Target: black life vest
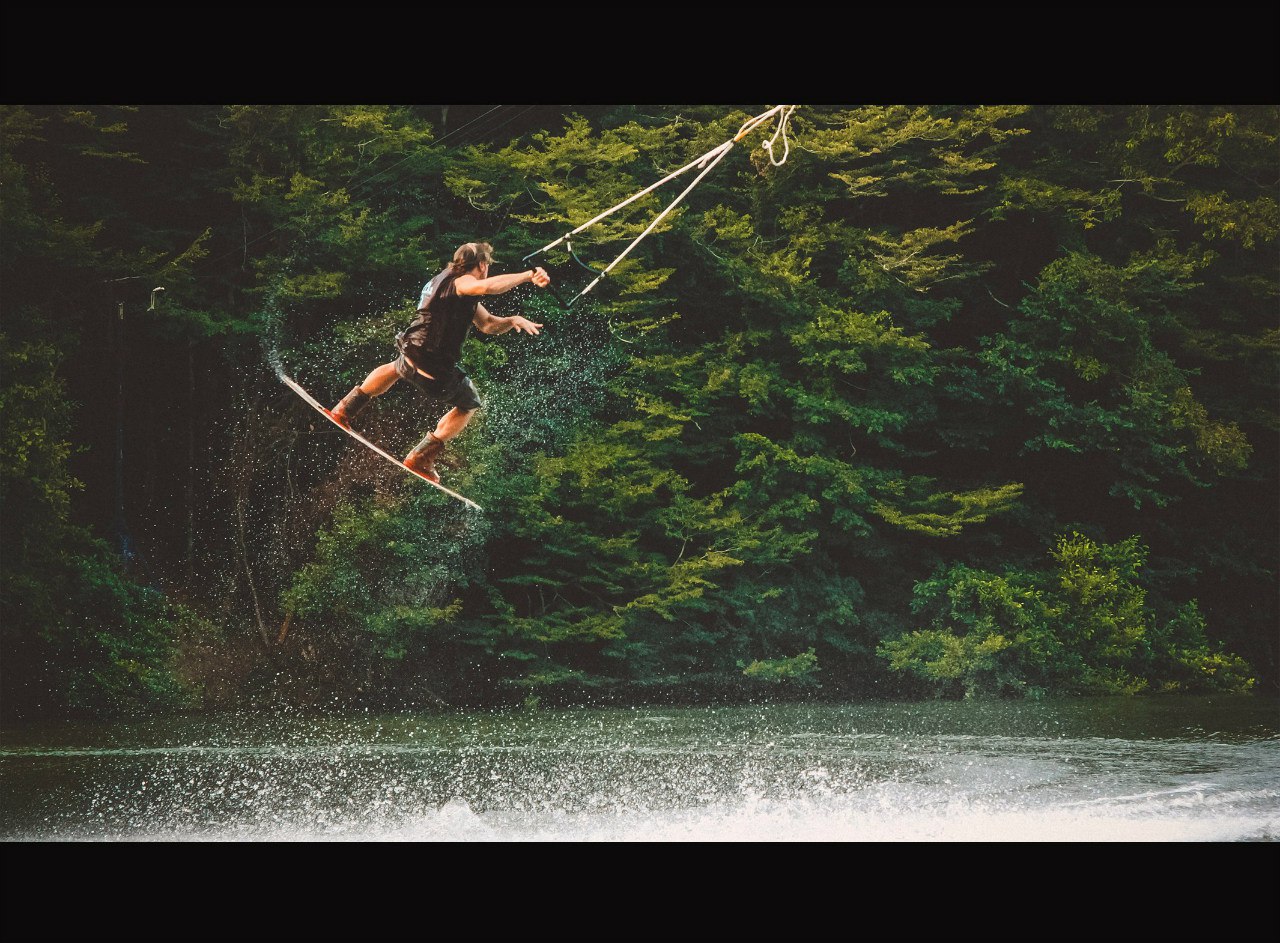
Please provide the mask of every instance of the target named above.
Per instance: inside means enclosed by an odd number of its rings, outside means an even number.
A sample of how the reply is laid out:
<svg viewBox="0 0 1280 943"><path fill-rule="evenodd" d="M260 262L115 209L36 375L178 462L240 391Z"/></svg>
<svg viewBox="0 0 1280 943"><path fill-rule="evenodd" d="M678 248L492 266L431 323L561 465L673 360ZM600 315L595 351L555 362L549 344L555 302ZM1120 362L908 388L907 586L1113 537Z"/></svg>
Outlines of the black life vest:
<svg viewBox="0 0 1280 943"><path fill-rule="evenodd" d="M457 277L449 267L435 277L432 291L412 322L399 337L401 351L409 361L422 370L437 376L455 366L461 358L462 347L474 319L479 301L478 296L463 296L458 294L455 287Z"/></svg>

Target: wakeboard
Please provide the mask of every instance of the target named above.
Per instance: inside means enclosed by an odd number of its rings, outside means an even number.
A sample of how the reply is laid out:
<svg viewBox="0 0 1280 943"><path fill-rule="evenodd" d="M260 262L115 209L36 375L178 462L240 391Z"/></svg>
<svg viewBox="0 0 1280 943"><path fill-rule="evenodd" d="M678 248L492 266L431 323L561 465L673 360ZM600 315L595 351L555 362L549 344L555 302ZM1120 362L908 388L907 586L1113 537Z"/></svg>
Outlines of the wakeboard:
<svg viewBox="0 0 1280 943"><path fill-rule="evenodd" d="M281 380L313 408L324 416L337 427L368 448L409 474L414 476L468 506L477 510L483 510L477 503L408 467L402 461L353 430L339 423L325 407L311 396L301 385L283 373L279 373Z"/></svg>

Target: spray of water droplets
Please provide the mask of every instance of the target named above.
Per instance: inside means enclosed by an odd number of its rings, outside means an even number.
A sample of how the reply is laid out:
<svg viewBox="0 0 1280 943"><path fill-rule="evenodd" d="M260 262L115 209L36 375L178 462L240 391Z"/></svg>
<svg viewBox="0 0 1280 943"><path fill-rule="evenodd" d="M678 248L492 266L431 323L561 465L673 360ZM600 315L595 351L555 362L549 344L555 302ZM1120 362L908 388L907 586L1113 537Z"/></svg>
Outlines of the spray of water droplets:
<svg viewBox="0 0 1280 943"><path fill-rule="evenodd" d="M1025 717L1019 704L958 710L957 705L875 705L613 710L336 717L252 716L156 721L112 730L36 735L0 750L0 774L8 797L0 828L4 839L655 840L1273 840L1280 836L1280 740L1274 727L1209 739L1180 735L1089 736L1071 705Z"/></svg>

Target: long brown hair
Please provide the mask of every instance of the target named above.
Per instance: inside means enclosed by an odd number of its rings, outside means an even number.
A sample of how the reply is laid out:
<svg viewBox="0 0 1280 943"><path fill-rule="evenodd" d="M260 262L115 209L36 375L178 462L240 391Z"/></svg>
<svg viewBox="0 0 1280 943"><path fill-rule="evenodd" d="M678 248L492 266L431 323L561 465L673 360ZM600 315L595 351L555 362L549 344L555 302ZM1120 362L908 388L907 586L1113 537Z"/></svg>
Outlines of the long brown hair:
<svg viewBox="0 0 1280 943"><path fill-rule="evenodd" d="M451 263L451 270L455 276L460 276L482 264L491 262L493 257L493 250L491 245L487 243L467 243L457 249Z"/></svg>

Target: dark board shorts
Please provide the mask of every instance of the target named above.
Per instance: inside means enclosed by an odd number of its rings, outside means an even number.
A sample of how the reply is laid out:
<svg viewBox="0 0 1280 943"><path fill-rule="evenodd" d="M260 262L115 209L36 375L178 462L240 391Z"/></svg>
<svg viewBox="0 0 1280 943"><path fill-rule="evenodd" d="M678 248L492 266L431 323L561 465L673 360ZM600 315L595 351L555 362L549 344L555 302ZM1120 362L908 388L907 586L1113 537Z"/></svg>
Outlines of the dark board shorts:
<svg viewBox="0 0 1280 943"><path fill-rule="evenodd" d="M407 380L428 396L442 400L464 412L474 411L480 408L482 404L476 387L467 375L456 366L449 367L434 374L434 378L430 378L420 373L401 351L395 363L397 374L401 379Z"/></svg>

